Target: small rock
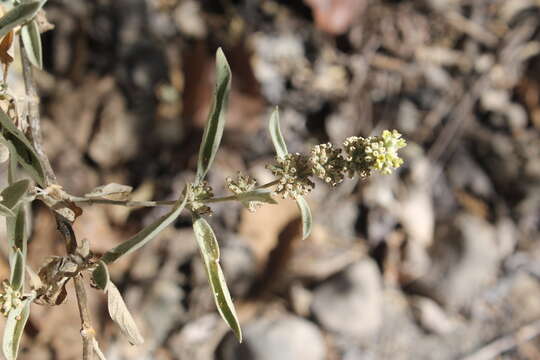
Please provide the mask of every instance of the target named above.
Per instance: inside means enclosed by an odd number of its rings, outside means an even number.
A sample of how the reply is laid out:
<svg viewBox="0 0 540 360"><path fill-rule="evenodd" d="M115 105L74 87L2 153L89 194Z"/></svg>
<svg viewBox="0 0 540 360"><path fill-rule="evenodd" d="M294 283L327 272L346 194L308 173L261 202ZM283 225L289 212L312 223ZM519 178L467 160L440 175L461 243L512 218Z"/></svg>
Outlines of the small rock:
<svg viewBox="0 0 540 360"><path fill-rule="evenodd" d="M380 274L376 264L371 259L365 259L351 266L340 274L330 279L315 289L312 310L318 321L328 330L357 339L364 339L377 333L382 321L381 304L382 288Z"/></svg>
<svg viewBox="0 0 540 360"><path fill-rule="evenodd" d="M186 360L213 360L215 350L223 336L230 330L217 313L211 313L203 316L185 325L177 334L173 335L169 341L169 345L179 359Z"/></svg>
<svg viewBox="0 0 540 360"><path fill-rule="evenodd" d="M326 350L323 336L314 324L302 318L291 315L282 315L275 318L262 318L248 325L244 329L244 341L239 345L233 336L229 336L221 346L219 359L226 360L296 360L300 359L323 360L326 358Z"/></svg>
<svg viewBox="0 0 540 360"><path fill-rule="evenodd" d="M496 239L495 227L481 218L470 215L458 215L456 219L454 225L446 234L440 233L432 253L432 269L420 282L430 296L448 307L457 309L470 304L475 297L495 280L498 272L500 259Z"/></svg>
<svg viewBox="0 0 540 360"><path fill-rule="evenodd" d="M310 312L310 308L313 297L312 293L298 282L292 284L290 291L290 295L291 299L292 307L297 314L305 317L309 316Z"/></svg>
<svg viewBox="0 0 540 360"><path fill-rule="evenodd" d="M423 297L414 297L412 300L412 309L417 321L422 327L425 330L429 332L442 335L447 334L454 330L456 327L456 323L450 319L441 307L431 299Z"/></svg>
<svg viewBox="0 0 540 360"><path fill-rule="evenodd" d="M221 262L225 277L228 281L231 293L235 296L245 295L254 280L256 273L256 265L255 256L253 252L246 242L239 238L231 237L221 249Z"/></svg>

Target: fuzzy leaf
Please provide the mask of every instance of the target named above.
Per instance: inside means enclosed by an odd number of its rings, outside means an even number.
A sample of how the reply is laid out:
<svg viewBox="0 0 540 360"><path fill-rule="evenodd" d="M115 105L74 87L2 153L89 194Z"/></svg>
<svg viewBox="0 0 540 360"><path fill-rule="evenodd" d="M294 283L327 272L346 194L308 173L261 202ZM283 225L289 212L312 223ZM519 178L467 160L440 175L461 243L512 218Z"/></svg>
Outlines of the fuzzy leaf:
<svg viewBox="0 0 540 360"><path fill-rule="evenodd" d="M21 131L15 127L11 120L4 111L0 109L0 124L3 130L4 138L12 144L19 163L20 163L25 169L39 185L44 186L44 171L39 159L29 141Z"/></svg>
<svg viewBox="0 0 540 360"><path fill-rule="evenodd" d="M34 1L32 2L27 2L16 6L9 11L2 17L0 19L0 38L4 36L16 27L28 21L34 17L43 5L45 1Z"/></svg>
<svg viewBox="0 0 540 360"><path fill-rule="evenodd" d="M115 183L111 183L106 185L100 186L94 189L89 193L85 194L84 197L92 199L95 198L112 198L110 197L126 199L133 190L132 186L123 185Z"/></svg>
<svg viewBox="0 0 540 360"><path fill-rule="evenodd" d="M8 147L9 151L9 155L8 174L8 184L13 184L15 181L16 176L17 172L18 158L14 145L10 142L6 140L2 137L2 139Z"/></svg>
<svg viewBox="0 0 540 360"><path fill-rule="evenodd" d="M236 196L239 201L243 202L256 201L271 204L277 204L276 200L272 196L272 191L265 189L258 189L242 193L241 193Z"/></svg>
<svg viewBox="0 0 540 360"><path fill-rule="evenodd" d="M242 342L242 334L240 326L232 300L221 268L219 264L219 249L216 237L209 224L202 218L198 217L194 217L193 227L205 266L216 305L221 316L233 331L239 342Z"/></svg>
<svg viewBox="0 0 540 360"><path fill-rule="evenodd" d="M271 137L276 153L279 158L284 158L288 153L287 147L280 129L279 116L279 110L277 106L272 113L270 117L269 126L269 130Z"/></svg>
<svg viewBox="0 0 540 360"><path fill-rule="evenodd" d="M20 343L26 323L30 313L30 305L33 301L33 297L29 297L22 302L21 306L9 312L4 328L3 343L3 352L6 360L15 360L17 357Z"/></svg>
<svg viewBox="0 0 540 360"><path fill-rule="evenodd" d="M102 257L101 260L107 264L109 264L115 261L123 255L128 254L138 249L143 246L158 235L161 231L176 220L183 210L187 202L188 197L186 193L182 202L179 200L172 210L167 214L156 220L156 221L145 228L131 238L105 253Z"/></svg>
<svg viewBox="0 0 540 360"><path fill-rule="evenodd" d="M8 160L10 155L8 146L5 144L5 140L2 139L4 138L0 136L0 164L3 163Z"/></svg>
<svg viewBox="0 0 540 360"><path fill-rule="evenodd" d="M4 189L0 194L2 199L1 204L9 209L13 209L17 205L27 192L30 185L30 181L26 179L16 182Z"/></svg>
<svg viewBox="0 0 540 360"><path fill-rule="evenodd" d="M30 62L37 68L42 69L43 65L42 58L42 48L41 37L38 25L36 19L21 27L21 34L22 40L24 44L24 49Z"/></svg>
<svg viewBox="0 0 540 360"><path fill-rule="evenodd" d="M223 272L218 262L216 261L210 261L207 265L207 270L212 291L217 308L221 316L233 331L238 341L242 343L242 333L241 329L231 296L229 292Z"/></svg>
<svg viewBox="0 0 540 360"><path fill-rule="evenodd" d="M107 287L108 309L110 315L112 319L120 328L122 332L127 338L130 343L134 345L142 344L144 340L138 329L138 328L129 311L119 291L113 283L110 281Z"/></svg>
<svg viewBox="0 0 540 360"><path fill-rule="evenodd" d="M19 204L14 211L16 213L15 217L6 218L6 231L9 245L11 249L20 249L24 256L26 253L27 243L26 220L26 214L23 206Z"/></svg>
<svg viewBox="0 0 540 360"><path fill-rule="evenodd" d="M13 255L13 261L12 259L10 282L11 287L15 290L19 290L22 288L24 279L25 269L25 260L23 254L19 248Z"/></svg>
<svg viewBox="0 0 540 360"><path fill-rule="evenodd" d="M241 203L245 207L251 211L254 211L256 205L252 205L258 203L277 204L277 202L273 199L272 195L272 191L265 189L258 189L242 193L236 195L236 197Z"/></svg>
<svg viewBox="0 0 540 360"><path fill-rule="evenodd" d="M0 204L0 215L7 217L14 217L15 215L15 214L12 210L5 206L1 203Z"/></svg>
<svg viewBox="0 0 540 360"><path fill-rule="evenodd" d="M196 217L193 223L193 227L199 247L204 257L208 257L209 260L219 261L220 256L219 245L217 241L216 237L212 229L208 223L204 218L200 217Z"/></svg>
<svg viewBox="0 0 540 360"><path fill-rule="evenodd" d="M197 183L203 180L211 166L220 144L226 119L226 111L229 91L231 84L231 71L229 65L221 48L218 48L216 55L216 80L212 105L204 132L199 152L197 168Z"/></svg>
<svg viewBox="0 0 540 360"><path fill-rule="evenodd" d="M99 288L102 290L106 290L108 284L110 280L109 272L107 266L103 261L99 261L96 268L93 272L93 280L97 286Z"/></svg>
<svg viewBox="0 0 540 360"><path fill-rule="evenodd" d="M306 239L310 234L312 230L312 216L310 208L307 202L302 196L297 196L296 200L298 207L301 213L302 225L302 239Z"/></svg>

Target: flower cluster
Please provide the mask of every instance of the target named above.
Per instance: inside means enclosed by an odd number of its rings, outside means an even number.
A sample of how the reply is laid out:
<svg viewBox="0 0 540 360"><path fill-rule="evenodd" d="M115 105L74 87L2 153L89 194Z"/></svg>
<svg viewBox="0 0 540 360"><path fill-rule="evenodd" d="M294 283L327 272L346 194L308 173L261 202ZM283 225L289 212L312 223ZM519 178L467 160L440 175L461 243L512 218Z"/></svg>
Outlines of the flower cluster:
<svg viewBox="0 0 540 360"><path fill-rule="evenodd" d="M21 293L13 289L7 281L2 281L2 292L0 295L0 310L3 315L6 316L9 314L10 310L17 308L21 303Z"/></svg>
<svg viewBox="0 0 540 360"><path fill-rule="evenodd" d="M381 136L375 136L366 138L360 137L350 137L345 140L343 145L346 155L347 167L346 171L351 178L356 174L363 178L370 176L373 171L379 171L384 174L390 174L404 162L398 155L398 150L406 146L406 142L396 130L391 131L385 130Z"/></svg>
<svg viewBox="0 0 540 360"><path fill-rule="evenodd" d="M307 156L297 153L293 154L288 154L283 158L276 158L276 163L266 167L278 178L278 183L274 192L279 195L284 199L297 197L309 193L315 185L309 178L312 174L311 164Z"/></svg>
<svg viewBox="0 0 540 360"><path fill-rule="evenodd" d="M309 177L315 175L327 184L334 186L342 182L346 174L351 178L356 175L363 179L371 175L375 170L385 174L389 174L403 163L397 151L406 146L406 142L396 130L390 131L386 130L379 136L374 136L365 138L356 136L347 138L343 144L343 151L329 143L317 145L312 148L309 157L299 154L288 154L283 158L277 158L275 164L267 166L278 179L278 184L274 192L285 198L294 198L300 195L304 195L313 189L314 184Z"/></svg>
<svg viewBox="0 0 540 360"><path fill-rule="evenodd" d="M256 186L256 180L248 175L244 175L238 171L236 179L229 177L226 178L226 185L229 191L236 195L238 195L249 192L255 190ZM251 212L255 212L257 208L261 206L263 202L255 201L241 201L244 206Z"/></svg>
<svg viewBox="0 0 540 360"><path fill-rule="evenodd" d="M194 213L201 215L211 215L212 211L209 206L205 205L204 201L210 199L214 196L212 188L209 185L207 181L203 181L196 184L192 184L187 196L190 210Z"/></svg>
<svg viewBox="0 0 540 360"><path fill-rule="evenodd" d="M310 162L313 174L318 177L326 183L330 185L335 186L344 180L343 170L345 166L345 162L341 154L341 150L334 148L332 144L327 143L314 146L311 150Z"/></svg>

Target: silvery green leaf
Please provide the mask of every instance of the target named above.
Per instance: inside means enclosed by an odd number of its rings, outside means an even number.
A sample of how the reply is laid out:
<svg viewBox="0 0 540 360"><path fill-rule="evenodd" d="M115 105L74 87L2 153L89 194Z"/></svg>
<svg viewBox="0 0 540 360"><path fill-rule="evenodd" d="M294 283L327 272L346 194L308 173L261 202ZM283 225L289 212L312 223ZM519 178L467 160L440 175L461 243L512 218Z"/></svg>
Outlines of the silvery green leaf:
<svg viewBox="0 0 540 360"><path fill-rule="evenodd" d="M111 183L106 185L100 186L94 189L90 192L84 195L84 197L92 199L95 198L106 198L110 196L125 198L131 193L133 189L131 186L123 185L115 183Z"/></svg>
<svg viewBox="0 0 540 360"><path fill-rule="evenodd" d="M193 227L199 247L204 257L206 257L210 260L219 261L220 256L219 245L217 241L216 237L212 229L208 223L204 218L200 217L194 217Z"/></svg>
<svg viewBox="0 0 540 360"><path fill-rule="evenodd" d="M17 357L20 343L26 323L28 319L30 311L30 305L33 301L33 297L29 297L22 301L22 304L18 307L10 311L7 318L4 329L3 342L3 352L6 360L15 360Z"/></svg>
<svg viewBox="0 0 540 360"><path fill-rule="evenodd" d="M14 0L0 0L0 2L4 8L5 10L9 10L13 8L14 4Z"/></svg>
<svg viewBox="0 0 540 360"><path fill-rule="evenodd" d="M109 281L107 288L108 310L112 319L120 328L122 332L127 338L130 343L134 345L142 344L144 340L138 329L138 328L129 311L119 291L113 283Z"/></svg>
<svg viewBox="0 0 540 360"><path fill-rule="evenodd" d="M26 179L15 182L6 188L0 193L1 199L1 204L10 209L13 209L22 199L27 192L30 185L30 181Z"/></svg>
<svg viewBox="0 0 540 360"><path fill-rule="evenodd" d="M22 40L24 44L24 49L30 62L37 68L42 69L43 65L42 60L42 48L41 37L38 25L36 19L21 27L21 34Z"/></svg>
<svg viewBox="0 0 540 360"><path fill-rule="evenodd" d="M8 173L8 183L12 185L15 181L16 176L17 172L18 157L14 146L11 142L7 141L2 137L2 139L8 147L10 158L9 156Z"/></svg>
<svg viewBox="0 0 540 360"><path fill-rule="evenodd" d="M200 148L197 167L197 183L203 180L211 166L220 144L226 119L226 111L231 81L231 71L229 65L221 48L218 48L216 55L216 80L211 109L208 118Z"/></svg>
<svg viewBox="0 0 540 360"><path fill-rule="evenodd" d="M110 278L107 266L103 261L99 261L96 268L93 272L93 280L97 287L101 289L102 290L106 290L108 284L110 280Z"/></svg>
<svg viewBox="0 0 540 360"><path fill-rule="evenodd" d="M18 291L22 288L24 279L25 269L25 260L23 254L18 248L15 253L12 255L13 259L11 262L11 268L10 285L13 289Z"/></svg>
<svg viewBox="0 0 540 360"><path fill-rule="evenodd" d="M16 27L28 21L34 17L42 6L43 6L44 2L40 1L32 1L23 3L16 6L9 11L2 17L0 19L0 38L4 36Z"/></svg>
<svg viewBox="0 0 540 360"><path fill-rule="evenodd" d="M2 142L0 142L0 164L3 163L9 159L9 148Z"/></svg>
<svg viewBox="0 0 540 360"><path fill-rule="evenodd" d="M221 316L233 331L238 341L242 343L242 333L241 329L231 296L229 292L223 272L218 262L216 261L210 261L207 265L207 270L211 287L216 305Z"/></svg>
<svg viewBox="0 0 540 360"><path fill-rule="evenodd" d="M3 131L4 138L13 145L13 149L15 152L18 161L39 185L44 186L44 171L41 163L31 144L22 132L14 126L11 120L1 108L0 111L0 124Z"/></svg>
<svg viewBox="0 0 540 360"><path fill-rule="evenodd" d="M257 189L255 190L242 193L241 193L236 196L238 200L242 201L254 201L272 204L277 204L277 203L272 196L271 197L272 192L271 190L263 189Z"/></svg>
<svg viewBox="0 0 540 360"><path fill-rule="evenodd" d="M272 113L270 117L269 126L269 130L271 137L276 153L279 158L284 158L288 153L287 147L280 129L279 116L279 110L277 106Z"/></svg>
<svg viewBox="0 0 540 360"><path fill-rule="evenodd" d="M221 268L219 264L219 249L216 237L209 224L202 217L194 217L193 227L206 270L208 275L209 281L217 308L221 316L233 331L239 342L242 342L242 334L240 326L232 300Z"/></svg>
<svg viewBox="0 0 540 360"><path fill-rule="evenodd" d="M26 254L27 242L26 220L26 216L24 206L21 204L14 209L15 217L6 218L6 231L9 245L11 249L20 249L23 254Z"/></svg>
<svg viewBox="0 0 540 360"><path fill-rule="evenodd" d="M159 234L162 230L175 221L183 210L187 202L188 197L186 193L182 202L179 200L172 210L167 214L156 220L156 221L145 228L128 240L108 251L102 256L101 260L107 264L109 264L113 262L123 255L128 254L138 249L143 246Z"/></svg>
<svg viewBox="0 0 540 360"><path fill-rule="evenodd" d="M307 202L302 196L297 196L296 200L298 207L301 213L302 225L302 239L306 239L310 235L312 228L312 216L310 208Z"/></svg>
<svg viewBox="0 0 540 360"><path fill-rule="evenodd" d="M14 217L15 215L15 213L9 208L5 206L1 203L0 204L0 215L7 217Z"/></svg>
<svg viewBox="0 0 540 360"><path fill-rule="evenodd" d="M273 199L272 195L272 191L265 189L258 189L242 193L236 195L236 198L241 202L243 206L253 211L254 207L250 205L253 203L258 203L277 204L277 202Z"/></svg>

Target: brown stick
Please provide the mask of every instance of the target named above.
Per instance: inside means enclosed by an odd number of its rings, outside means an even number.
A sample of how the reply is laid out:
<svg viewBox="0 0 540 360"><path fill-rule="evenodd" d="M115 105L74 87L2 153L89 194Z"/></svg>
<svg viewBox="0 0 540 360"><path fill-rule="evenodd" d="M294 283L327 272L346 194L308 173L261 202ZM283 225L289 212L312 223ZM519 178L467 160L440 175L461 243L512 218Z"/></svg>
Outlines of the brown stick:
<svg viewBox="0 0 540 360"><path fill-rule="evenodd" d="M469 355L462 358L461 360L489 360L494 359L501 354L514 348L526 342L531 340L540 335L540 320L537 320L523 326L513 333L503 336L491 342Z"/></svg>
<svg viewBox="0 0 540 360"><path fill-rule="evenodd" d="M31 140L35 150L41 162L45 169L45 185L48 186L56 183L56 177L52 168L49 160L43 150L40 121L39 105L39 101L33 77L32 66L28 58L24 49L24 44L21 38L20 42L22 65L25 88L25 92L28 102L28 123L30 130ZM94 356L93 345L95 332L91 324L91 320L87 302L87 298L82 275L78 275L73 278L81 322L81 335L83 342L83 360L93 360ZM74 254L77 247L76 239L70 222L59 215L56 215L57 228L62 234L66 243L66 247L68 254Z"/></svg>

